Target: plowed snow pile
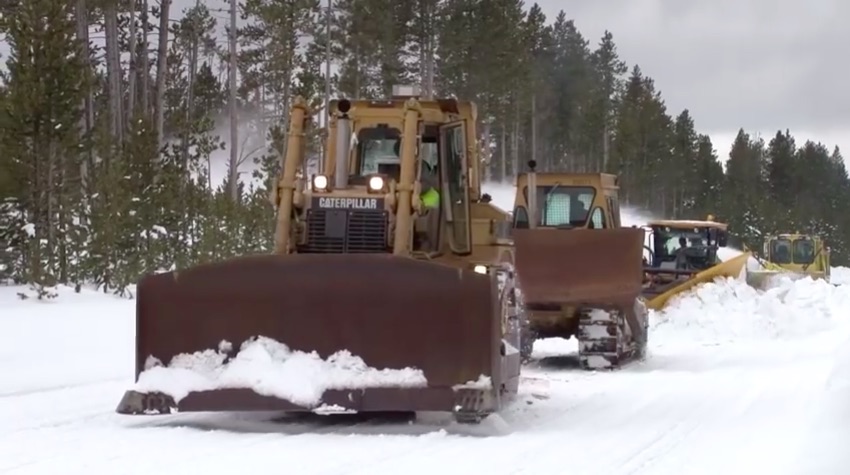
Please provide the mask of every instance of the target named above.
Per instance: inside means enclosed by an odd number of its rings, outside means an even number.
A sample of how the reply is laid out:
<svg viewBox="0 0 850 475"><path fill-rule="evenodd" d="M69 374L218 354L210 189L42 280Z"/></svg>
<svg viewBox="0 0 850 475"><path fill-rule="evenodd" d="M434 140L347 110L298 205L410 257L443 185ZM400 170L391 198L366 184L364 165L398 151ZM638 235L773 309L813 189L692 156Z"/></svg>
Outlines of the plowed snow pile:
<svg viewBox="0 0 850 475"><path fill-rule="evenodd" d="M692 291L674 298L663 311L651 313L652 340L682 340L717 343L746 340L793 339L832 329L848 320L846 308L850 301L850 295L846 288L833 286L822 281L808 278L792 281L786 278L779 281L777 286L764 292L758 291L740 280L726 278L699 286Z"/></svg>

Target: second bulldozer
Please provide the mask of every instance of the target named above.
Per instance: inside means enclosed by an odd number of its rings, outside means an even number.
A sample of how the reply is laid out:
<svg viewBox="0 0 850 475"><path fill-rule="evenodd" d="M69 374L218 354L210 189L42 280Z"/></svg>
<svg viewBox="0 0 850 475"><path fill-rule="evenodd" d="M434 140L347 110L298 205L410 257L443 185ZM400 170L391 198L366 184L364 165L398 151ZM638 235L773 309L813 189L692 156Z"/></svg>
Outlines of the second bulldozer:
<svg viewBox="0 0 850 475"><path fill-rule="evenodd" d="M538 338L558 337L578 339L580 365L586 369L614 368L644 355L648 336L647 311L641 297L643 273L641 259L644 234L642 229L621 227L618 194L618 179L615 175L595 173L536 173L533 160L529 165L531 171L517 176L513 229L518 287L528 326L523 339L522 354L525 359L530 357L534 340Z"/></svg>
<svg viewBox="0 0 850 475"><path fill-rule="evenodd" d="M250 256L142 278L137 293L136 377L153 368L151 361L172 362L176 356L217 348L222 340L238 343L262 336L325 359L345 349L375 369L420 369L425 379L418 384L354 382L338 383L323 392L319 401L305 405L242 384L192 391L182 398L160 390L130 389L119 405L118 413L133 414L193 411L277 410L304 412L330 405L341 411L447 411L463 422L474 422L499 409L517 393L520 368L520 316L514 290L513 250L508 237L510 225L507 214L481 199L475 125L478 116L474 103L452 99L419 100L415 91L399 91L387 100L333 100L329 141L322 174L303 176L306 105L299 99L292 106L286 153L273 198L276 213L274 255ZM272 381L281 375L269 374L258 379ZM230 351L227 360L239 357Z"/></svg>
<svg viewBox="0 0 850 475"><path fill-rule="evenodd" d="M766 237L762 254L759 259L762 270L747 270L747 282L750 286L761 289L769 287L772 280L779 275L796 279L807 277L830 281L830 252L824 241L818 236L799 233L784 233Z"/></svg>

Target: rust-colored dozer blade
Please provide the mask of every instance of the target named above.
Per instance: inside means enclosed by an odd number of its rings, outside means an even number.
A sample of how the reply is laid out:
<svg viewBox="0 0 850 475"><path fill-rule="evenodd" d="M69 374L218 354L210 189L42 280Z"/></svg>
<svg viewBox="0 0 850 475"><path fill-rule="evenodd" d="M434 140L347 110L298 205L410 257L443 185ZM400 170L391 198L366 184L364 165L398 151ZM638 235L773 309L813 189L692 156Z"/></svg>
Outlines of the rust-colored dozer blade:
<svg viewBox="0 0 850 475"><path fill-rule="evenodd" d="M116 411L123 414L166 413L177 411L230 411L275 410L299 412L314 411L320 404L357 412L412 411L448 411L461 421L473 422L500 408L505 399L516 391L519 378L503 378L501 318L497 310L495 278L456 268L389 255L274 255L244 257L181 271L148 276L139 283L137 292L136 381L151 356L166 364L177 355L219 348L223 339L235 345L228 357L233 358L239 344L258 335L287 345L292 351L315 352L324 359L344 349L359 357L372 369L420 369L427 381L412 385L390 383L375 387L374 383L327 389L311 404L298 404L274 394L260 394L253 389L235 385L191 392L180 399L160 391L128 390Z"/></svg>
<svg viewBox="0 0 850 475"><path fill-rule="evenodd" d="M571 321L570 333L579 340L579 355L582 366L587 369L613 368L644 355L647 341L647 310L640 296L643 282L642 255L645 231L635 228L611 229L534 229L514 231L515 263L523 302L533 327L536 313L556 313Z"/></svg>

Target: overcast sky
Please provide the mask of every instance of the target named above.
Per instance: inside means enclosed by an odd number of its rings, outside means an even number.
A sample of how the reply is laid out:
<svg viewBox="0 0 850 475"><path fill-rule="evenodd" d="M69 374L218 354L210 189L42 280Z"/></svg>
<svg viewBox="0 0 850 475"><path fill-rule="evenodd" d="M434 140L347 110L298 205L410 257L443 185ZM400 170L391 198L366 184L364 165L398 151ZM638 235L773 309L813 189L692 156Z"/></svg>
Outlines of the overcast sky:
<svg viewBox="0 0 850 475"><path fill-rule="evenodd" d="M800 146L808 139L824 142L828 147L839 146L846 158L850 156L850 55L844 53L850 45L850 3L846 0L817 0L810 2L787 0L569 0L537 0L551 20L562 8L594 47L606 29L612 32L621 57L631 66L637 63L645 73L654 79L673 116L686 107L690 110L699 131L710 135L722 159L727 159L729 146L739 128L760 133L768 142L778 129L789 128Z"/></svg>

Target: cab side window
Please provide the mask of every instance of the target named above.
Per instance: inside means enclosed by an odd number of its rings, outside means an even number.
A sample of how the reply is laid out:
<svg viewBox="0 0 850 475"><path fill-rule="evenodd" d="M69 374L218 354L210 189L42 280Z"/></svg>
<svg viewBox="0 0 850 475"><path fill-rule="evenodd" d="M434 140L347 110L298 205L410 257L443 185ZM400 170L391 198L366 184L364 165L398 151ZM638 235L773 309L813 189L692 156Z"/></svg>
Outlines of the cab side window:
<svg viewBox="0 0 850 475"><path fill-rule="evenodd" d="M593 211L591 215L590 220L588 227L590 229L602 229L606 228L606 224L604 212L601 207L596 207Z"/></svg>
<svg viewBox="0 0 850 475"><path fill-rule="evenodd" d="M514 211L514 228L519 229L529 229L529 219L528 214L525 207L517 207Z"/></svg>
<svg viewBox="0 0 850 475"><path fill-rule="evenodd" d="M608 195L607 200L610 215L612 218L612 228L618 228L621 226L619 204L615 197L609 196Z"/></svg>

